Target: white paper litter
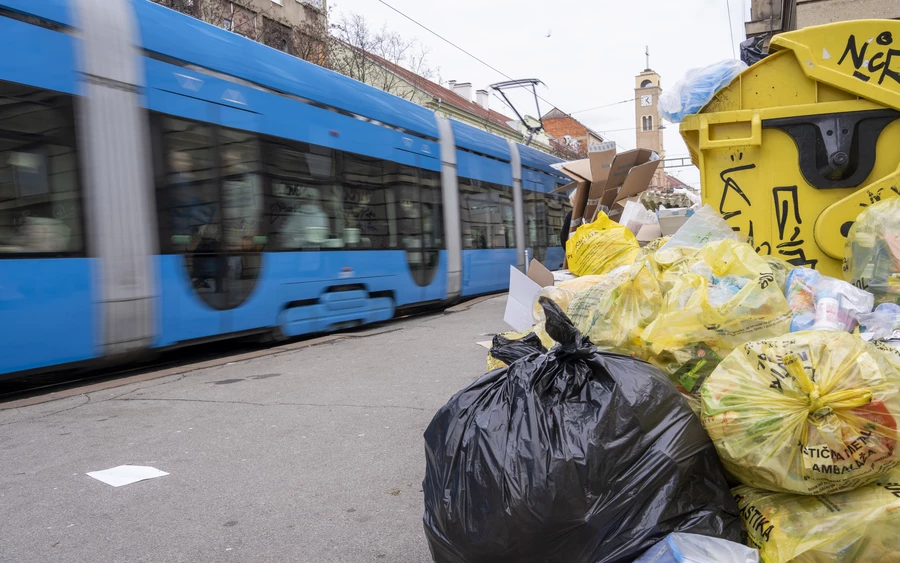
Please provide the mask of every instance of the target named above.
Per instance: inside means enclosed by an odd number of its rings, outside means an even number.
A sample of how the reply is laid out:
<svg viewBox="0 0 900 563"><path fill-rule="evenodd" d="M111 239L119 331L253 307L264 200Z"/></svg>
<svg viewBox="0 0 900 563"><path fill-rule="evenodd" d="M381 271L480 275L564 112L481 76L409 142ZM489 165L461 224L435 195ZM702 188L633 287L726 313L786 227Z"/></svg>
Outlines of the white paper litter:
<svg viewBox="0 0 900 563"><path fill-rule="evenodd" d="M475 343L480 346L489 350L491 349L492 345L492 341L481 341Z"/></svg>
<svg viewBox="0 0 900 563"><path fill-rule="evenodd" d="M114 487L118 487L149 479L165 476L167 473L152 467L128 465L123 465L109 469L86 473L91 477Z"/></svg>

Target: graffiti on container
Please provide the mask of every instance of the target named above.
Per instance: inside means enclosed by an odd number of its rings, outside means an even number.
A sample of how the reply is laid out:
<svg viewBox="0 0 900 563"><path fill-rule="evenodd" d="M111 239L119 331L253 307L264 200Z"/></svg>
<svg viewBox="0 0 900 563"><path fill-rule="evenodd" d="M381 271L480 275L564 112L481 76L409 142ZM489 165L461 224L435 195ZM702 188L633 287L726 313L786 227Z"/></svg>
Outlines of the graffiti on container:
<svg viewBox="0 0 900 563"><path fill-rule="evenodd" d="M848 58L854 69L853 76L862 81L869 82L872 78L877 77L879 85L883 84L885 78L890 78L900 85L900 72L891 68L896 58L900 60L900 49L893 49L889 47L893 44L893 37L891 31L883 31L873 42L878 46L872 46L873 39L864 40L860 44L855 35L850 34L845 49L837 65L843 65Z"/></svg>
<svg viewBox="0 0 900 563"><path fill-rule="evenodd" d="M764 241L755 247L755 251L759 254L768 256L772 254L772 246L768 241ZM749 224L748 241L752 246L755 242L754 233L754 228L753 221L750 221ZM762 251L765 247L765 252Z"/></svg>
<svg viewBox="0 0 900 563"><path fill-rule="evenodd" d="M889 188L881 187L877 191L873 191L869 189L866 189L866 195L870 201L867 203L861 202L859 207L868 207L882 200L882 194L885 189L889 189L895 193L895 194L900 195L900 190L895 186Z"/></svg>
<svg viewBox="0 0 900 563"><path fill-rule="evenodd" d="M745 164L726 169L719 174L724 186L719 208L719 212L725 220L741 215L742 211L738 209L728 210L725 209L727 198L732 191L743 200L747 206L752 206L749 199L733 176L736 173L757 168L755 164ZM737 160L743 160L743 153L739 153ZM730 159L735 162L735 157L733 154Z"/></svg>
<svg viewBox="0 0 900 563"><path fill-rule="evenodd" d="M776 246L777 253L790 263L796 266L815 268L819 260L807 258L803 249L805 239L800 238L802 221L799 205L799 196L797 186L774 187L773 193L778 230L779 242ZM786 241L786 232L789 226L792 227L790 237Z"/></svg>

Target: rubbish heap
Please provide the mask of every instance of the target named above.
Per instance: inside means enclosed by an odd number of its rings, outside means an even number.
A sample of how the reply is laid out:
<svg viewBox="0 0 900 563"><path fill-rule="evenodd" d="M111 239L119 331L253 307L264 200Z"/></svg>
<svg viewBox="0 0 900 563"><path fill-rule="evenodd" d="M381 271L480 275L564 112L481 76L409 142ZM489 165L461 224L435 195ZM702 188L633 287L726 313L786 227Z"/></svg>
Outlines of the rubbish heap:
<svg viewBox="0 0 900 563"><path fill-rule="evenodd" d="M485 373L440 409L426 432L425 530L436 563L525 562L762 563L900 562L900 450L900 131L900 81L869 80L853 62L865 45L885 47L900 33L900 22L872 21L839 23L775 36L766 55L746 73L742 63L719 64L691 74L694 84L677 84L665 106L669 120L682 121L682 133L703 176L704 198L717 207L702 204L690 190L668 192L648 189L660 163L657 154L642 149L616 154L614 146L594 145L588 159L561 165L575 194L564 269L553 273L534 260L523 273L512 267L505 320L514 330L494 337ZM788 153L797 155L797 169L784 168ZM750 205L761 192L767 204Z"/></svg>

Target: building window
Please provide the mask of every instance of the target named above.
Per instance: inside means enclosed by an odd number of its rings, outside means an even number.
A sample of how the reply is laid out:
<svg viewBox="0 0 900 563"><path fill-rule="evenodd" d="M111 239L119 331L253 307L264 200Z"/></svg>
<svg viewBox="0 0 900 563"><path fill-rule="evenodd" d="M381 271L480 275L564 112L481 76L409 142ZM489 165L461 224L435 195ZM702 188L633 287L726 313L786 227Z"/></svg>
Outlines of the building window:
<svg viewBox="0 0 900 563"><path fill-rule="evenodd" d="M653 120L652 116L642 116L642 131L653 131Z"/></svg>
<svg viewBox="0 0 900 563"><path fill-rule="evenodd" d="M233 24L232 19L228 18L223 18L223 21L222 26L225 30L229 31L233 31Z"/></svg>
<svg viewBox="0 0 900 563"><path fill-rule="evenodd" d="M293 48L291 43L292 29L286 25L280 23L268 18L263 18L263 43L269 46L287 53L292 54Z"/></svg>
<svg viewBox="0 0 900 563"><path fill-rule="evenodd" d="M641 84L641 88L646 88L651 87L653 86L653 82L650 80L644 80Z"/></svg>

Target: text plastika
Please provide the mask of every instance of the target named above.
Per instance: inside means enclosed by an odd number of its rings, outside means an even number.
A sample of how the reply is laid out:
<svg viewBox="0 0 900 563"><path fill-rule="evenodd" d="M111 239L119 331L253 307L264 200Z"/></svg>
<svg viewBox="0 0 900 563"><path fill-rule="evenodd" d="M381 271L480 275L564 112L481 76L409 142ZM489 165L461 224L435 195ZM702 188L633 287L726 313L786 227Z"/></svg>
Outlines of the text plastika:
<svg viewBox="0 0 900 563"><path fill-rule="evenodd" d="M891 68L893 63L900 58L900 49L893 49L889 47L893 44L892 32L884 31L873 41L878 45L873 47L871 39L860 44L855 35L850 35L843 53L838 63L839 66L844 64L848 57L855 70L853 76L865 82L869 82L872 78L877 76L879 86L883 83L886 77L893 79L896 83L900 85L900 72Z"/></svg>

